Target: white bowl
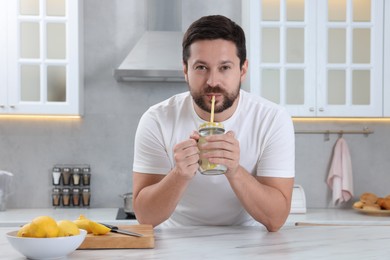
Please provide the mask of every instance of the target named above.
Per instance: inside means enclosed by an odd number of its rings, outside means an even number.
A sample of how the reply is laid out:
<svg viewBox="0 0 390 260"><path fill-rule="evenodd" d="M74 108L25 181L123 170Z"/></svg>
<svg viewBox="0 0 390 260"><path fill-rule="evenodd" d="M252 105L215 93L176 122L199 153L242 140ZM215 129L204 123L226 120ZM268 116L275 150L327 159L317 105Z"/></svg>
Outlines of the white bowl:
<svg viewBox="0 0 390 260"><path fill-rule="evenodd" d="M80 234L78 235L65 237L45 238L37 238L17 237L17 231L14 231L7 233L7 238L11 245L18 251L25 256L30 259L56 259L63 258L77 249L85 239L87 232L84 230L80 229Z"/></svg>

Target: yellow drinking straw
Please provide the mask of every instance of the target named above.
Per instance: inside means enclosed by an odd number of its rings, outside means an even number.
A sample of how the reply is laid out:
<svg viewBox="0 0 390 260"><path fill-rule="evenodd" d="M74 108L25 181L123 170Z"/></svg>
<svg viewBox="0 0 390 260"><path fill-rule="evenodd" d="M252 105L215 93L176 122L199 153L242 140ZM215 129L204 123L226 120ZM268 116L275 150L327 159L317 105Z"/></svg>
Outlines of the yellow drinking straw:
<svg viewBox="0 0 390 260"><path fill-rule="evenodd" d="M215 96L212 96L211 105L211 111L210 122L213 123L214 121L214 110L215 100Z"/></svg>

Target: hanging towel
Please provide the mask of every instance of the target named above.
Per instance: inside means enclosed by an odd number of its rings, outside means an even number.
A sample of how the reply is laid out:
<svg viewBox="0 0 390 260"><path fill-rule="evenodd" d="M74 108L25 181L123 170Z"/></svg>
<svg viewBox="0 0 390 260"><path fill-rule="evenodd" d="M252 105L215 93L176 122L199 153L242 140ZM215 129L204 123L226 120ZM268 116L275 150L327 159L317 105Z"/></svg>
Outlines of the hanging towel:
<svg viewBox="0 0 390 260"><path fill-rule="evenodd" d="M334 148L332 160L330 170L328 175L327 182L329 188L333 190L333 201L334 205L347 201L351 199L353 195L353 187L352 168L351 159L347 143L341 136L337 141Z"/></svg>

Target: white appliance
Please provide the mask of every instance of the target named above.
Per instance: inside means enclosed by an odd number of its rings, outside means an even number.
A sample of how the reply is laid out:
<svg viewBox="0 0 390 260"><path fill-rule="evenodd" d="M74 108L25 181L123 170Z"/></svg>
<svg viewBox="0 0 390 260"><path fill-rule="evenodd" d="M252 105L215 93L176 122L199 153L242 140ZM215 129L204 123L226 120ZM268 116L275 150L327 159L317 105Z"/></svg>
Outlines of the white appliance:
<svg viewBox="0 0 390 260"><path fill-rule="evenodd" d="M290 214L302 213L306 213L306 202L305 193L303 188L301 185L295 184L293 188L292 201L291 207Z"/></svg>

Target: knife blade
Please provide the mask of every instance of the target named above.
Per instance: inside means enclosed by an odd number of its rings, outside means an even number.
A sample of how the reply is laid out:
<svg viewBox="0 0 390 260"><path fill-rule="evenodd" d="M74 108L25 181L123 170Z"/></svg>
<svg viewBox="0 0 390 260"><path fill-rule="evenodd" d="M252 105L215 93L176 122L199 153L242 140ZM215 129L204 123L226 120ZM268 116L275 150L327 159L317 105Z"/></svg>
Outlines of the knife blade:
<svg viewBox="0 0 390 260"><path fill-rule="evenodd" d="M110 230L110 232L122 234L126 235L139 237L143 237L143 234L138 233L134 232L121 229L120 229L116 226L103 223L99 223L109 228Z"/></svg>

